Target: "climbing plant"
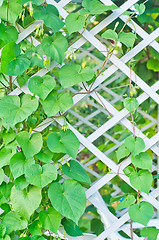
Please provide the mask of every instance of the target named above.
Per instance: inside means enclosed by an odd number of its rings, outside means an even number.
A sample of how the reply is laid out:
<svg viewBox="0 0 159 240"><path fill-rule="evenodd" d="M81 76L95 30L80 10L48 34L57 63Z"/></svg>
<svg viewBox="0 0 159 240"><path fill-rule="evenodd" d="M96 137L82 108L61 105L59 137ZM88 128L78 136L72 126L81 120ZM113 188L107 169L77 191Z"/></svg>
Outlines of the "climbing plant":
<svg viewBox="0 0 159 240"><path fill-rule="evenodd" d="M107 63L113 54L127 52L136 44L137 38L136 30L132 31L126 28L126 24L133 18L138 16L138 21L145 21L142 17L145 12L146 1L139 4L135 4L133 9L125 12L129 17L127 22L123 25L117 21L112 28L104 29L101 34L102 39L106 40L105 49L107 53L101 68L95 72L90 67L75 62L76 55L71 47L92 24L99 15L105 17L112 11L118 9L115 4L106 6L98 0L82 0L82 8L69 14L64 21L61 17L56 7L42 0L0 0L0 41L1 55L0 78L0 127L1 131L0 148L0 207L2 211L0 218L0 238L5 240L14 239L38 240L59 238L58 231L62 225L66 234L74 237L84 235L78 225L79 220L84 213L87 205L85 190L90 186L92 180L76 159L80 147L80 143L76 135L69 127L67 115L68 111L73 105L73 96L69 89L80 84L86 92L82 94L97 93L93 87L95 79L100 76ZM146 227L155 212L150 203L141 200L140 192L149 193L154 178L158 178L158 175L152 175L152 157L145 151L145 144L142 138L136 137L134 115L139 105L135 95L138 90L137 85L132 85L130 77L129 94L125 95L124 106L130 113L133 129L133 136L127 137L123 145L117 150L116 156L121 165L131 155L131 164L123 170L125 175L129 177L130 183L138 192L128 193L110 199L110 203L117 202L117 210L129 207L129 214L131 221L131 239L133 239L132 221L142 224L141 236L156 240L159 231L156 227ZM157 72L159 59L157 53L152 51L147 53L151 56L147 63L147 68ZM34 23L38 23L34 32L27 40L19 41L20 32ZM54 122L58 119L63 121L61 130ZM15 94L16 86L24 91L19 95ZM47 70L46 75L35 74L42 69ZM130 61L130 70L136 68L136 64ZM54 66L53 59L61 67ZM43 131L39 129L46 124L47 126ZM99 98L102 106L107 110L101 99ZM67 162L68 157L73 159ZM49 120L52 125L47 125Z"/></svg>

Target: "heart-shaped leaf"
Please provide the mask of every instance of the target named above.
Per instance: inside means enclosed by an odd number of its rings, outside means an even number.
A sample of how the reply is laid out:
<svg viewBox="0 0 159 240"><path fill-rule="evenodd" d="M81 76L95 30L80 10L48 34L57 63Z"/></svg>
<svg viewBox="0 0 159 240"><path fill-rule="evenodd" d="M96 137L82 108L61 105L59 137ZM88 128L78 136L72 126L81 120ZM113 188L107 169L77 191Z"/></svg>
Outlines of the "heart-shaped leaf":
<svg viewBox="0 0 159 240"><path fill-rule="evenodd" d="M130 182L134 188L138 189L140 191L144 192L148 194L150 190L152 183L153 180L152 175L149 171L145 170L141 170L138 172L132 172L130 175Z"/></svg>
<svg viewBox="0 0 159 240"><path fill-rule="evenodd" d="M138 100L137 102L136 98L130 98L128 97L124 99L124 106L130 113L134 113L137 109L139 105Z"/></svg>
<svg viewBox="0 0 159 240"><path fill-rule="evenodd" d="M71 34L78 31L82 28L84 27L86 18L85 17L85 16L80 15L76 13L70 13L66 18L65 22L67 30L68 30L69 34Z"/></svg>
<svg viewBox="0 0 159 240"><path fill-rule="evenodd" d="M43 100L47 97L50 92L55 88L56 84L55 80L54 79L54 78L49 75L46 75L42 77L38 76L33 76L29 81L28 87L30 91L36 95L37 95Z"/></svg>
<svg viewBox="0 0 159 240"><path fill-rule="evenodd" d="M52 36L46 36L42 41L42 45L41 45L44 52L54 60L60 64L64 61L65 55L66 50L67 52L68 46L68 42L66 38L61 34L63 33L57 33Z"/></svg>
<svg viewBox="0 0 159 240"><path fill-rule="evenodd" d="M128 150L129 148L129 150L134 156L139 154L143 149L144 151L145 145L145 144L142 138L138 137L134 138L133 136L130 136L126 138L125 141L125 145Z"/></svg>
<svg viewBox="0 0 159 240"><path fill-rule="evenodd" d="M159 70L159 59L153 58L152 58L147 61L147 65L146 65L149 70L153 70L154 72L158 72Z"/></svg>
<svg viewBox="0 0 159 240"><path fill-rule="evenodd" d="M19 46L15 43L14 42L10 42L3 48L1 56L1 69L2 73L7 74L5 75L15 76L20 75L25 71L27 70L30 64L30 62L28 58L23 54L20 54L21 51Z"/></svg>
<svg viewBox="0 0 159 240"><path fill-rule="evenodd" d="M143 152L139 153L139 155L133 156L133 154L131 160L133 165L137 167L142 169L146 169L151 171L152 169L152 160L149 154L145 153L146 152Z"/></svg>
<svg viewBox="0 0 159 240"><path fill-rule="evenodd" d="M53 90L44 101L40 101L44 109L44 110L48 117L54 116L55 115L60 111L64 112L70 107L73 105L73 100L71 94L68 92L63 92L59 93L55 90Z"/></svg>
<svg viewBox="0 0 159 240"><path fill-rule="evenodd" d="M79 146L79 141L75 134L70 130L69 129L65 131L63 130L61 130L60 133L58 133L54 132L50 134L47 140L47 144L49 149L53 152L58 153L66 153L72 157L72 158L76 158L78 152Z"/></svg>
<svg viewBox="0 0 159 240"><path fill-rule="evenodd" d="M22 219L21 218L19 215L14 212L10 212L6 214L3 219L2 224L4 224L5 227L6 225L6 233L9 234L14 230L22 230L26 228L28 223L27 222L26 220Z"/></svg>
<svg viewBox="0 0 159 240"><path fill-rule="evenodd" d="M52 5L48 4L47 5L46 7L38 6L34 8L34 12L33 15L36 20L43 20L46 26L51 28L54 32L58 32L64 25L64 24L60 18L59 17L59 13L56 7Z"/></svg>
<svg viewBox="0 0 159 240"><path fill-rule="evenodd" d="M84 190L80 184L73 180L66 180L62 185L59 183L52 183L49 188L48 194L52 204L54 208L64 216L70 219L76 223L77 224L79 219L84 212L86 204L86 198Z"/></svg>
<svg viewBox="0 0 159 240"><path fill-rule="evenodd" d="M13 187L13 183L11 182L10 181L7 185L4 181L0 186L0 205L5 204L3 203L8 203L10 199L10 195L12 187Z"/></svg>
<svg viewBox="0 0 159 240"><path fill-rule="evenodd" d="M32 157L39 152L40 152L41 149L43 144L42 135L39 133L35 133L31 134L31 137L30 134L28 132L24 131L23 131L19 133L16 138L19 145L21 146L24 153L24 154L28 159Z"/></svg>
<svg viewBox="0 0 159 240"><path fill-rule="evenodd" d="M4 43L3 42L3 46L8 43L14 41L12 42L16 42L18 38L18 32L14 26L5 26L2 22L0 25L0 41L1 39Z"/></svg>
<svg viewBox="0 0 159 240"><path fill-rule="evenodd" d="M25 179L24 175L21 176L15 179L14 183L15 185L16 190L19 190L20 191L27 187L29 184L26 180L26 177Z"/></svg>
<svg viewBox="0 0 159 240"><path fill-rule="evenodd" d="M16 79L20 87L21 87L29 80L29 76L27 74L23 73L22 75L17 76L17 78Z"/></svg>
<svg viewBox="0 0 159 240"><path fill-rule="evenodd" d="M21 99L19 98L21 97L14 95L10 95L3 97L0 101L0 115L5 121L9 126L13 126L18 123L23 121L35 111L38 107L38 100L30 95L29 94L23 95Z"/></svg>
<svg viewBox="0 0 159 240"><path fill-rule="evenodd" d="M144 227L141 231L140 233L142 237L147 237L147 240L157 240L157 237L159 233L159 229L158 229L155 227Z"/></svg>
<svg viewBox="0 0 159 240"><path fill-rule="evenodd" d="M111 5L107 6L102 3L98 0L83 0L82 2L82 6L87 10L89 11L87 12L94 15L95 14L101 14L107 11L113 10L118 8L114 5Z"/></svg>
<svg viewBox="0 0 159 240"><path fill-rule="evenodd" d="M145 12L145 8L146 8L144 4L137 4L137 2L134 6L137 11L138 11L139 15L143 14Z"/></svg>
<svg viewBox="0 0 159 240"><path fill-rule="evenodd" d="M31 184L42 188L44 187L50 183L54 180L56 180L57 176L57 170L54 166L50 164L46 164L41 167L39 164L34 164L30 166L29 165L25 172L26 180Z"/></svg>
<svg viewBox="0 0 159 240"><path fill-rule="evenodd" d="M53 157L53 153L46 147L45 148L41 150L37 155L36 153L36 157L41 161L45 163L50 163Z"/></svg>
<svg viewBox="0 0 159 240"><path fill-rule="evenodd" d="M60 69L59 74L60 79L62 87L65 88L70 87L81 82L88 81L89 81L93 78L94 74L93 70L89 67L87 67L83 69L81 69L81 66L77 64L67 64Z"/></svg>
<svg viewBox="0 0 159 240"><path fill-rule="evenodd" d="M121 210L121 209L129 207L130 205L134 203L135 199L136 198L132 195L129 195L125 197L117 206L117 210Z"/></svg>
<svg viewBox="0 0 159 240"><path fill-rule="evenodd" d="M25 173L25 169L29 166L33 164L35 163L33 162L35 162L33 158L26 159L22 152L17 152L19 153L14 154L12 158L10 160L10 168L14 178L16 179L17 178Z"/></svg>
<svg viewBox="0 0 159 240"><path fill-rule="evenodd" d="M118 39L118 34L114 31L115 30L110 29L106 30L102 35L102 39L103 38L115 41Z"/></svg>
<svg viewBox="0 0 159 240"><path fill-rule="evenodd" d="M11 129L9 131L5 132L3 132L3 141L5 145L9 144L11 142L15 139L16 135L16 132Z"/></svg>
<svg viewBox="0 0 159 240"><path fill-rule="evenodd" d="M0 18L6 21L10 21L9 22L14 24L20 13L21 13L22 7L18 2L17 4L17 0L9 0L9 4L8 6L8 2L7 0L3 0L3 3L1 7L0 8Z"/></svg>
<svg viewBox="0 0 159 240"><path fill-rule="evenodd" d="M138 204L132 204L134 205L130 206L129 211L129 215L131 219L132 220L139 223L144 225L145 226L147 225L149 221L152 217L154 213L154 210L151 204L147 202L143 201L144 202L140 202L138 206Z"/></svg>
<svg viewBox="0 0 159 240"><path fill-rule="evenodd" d="M27 190L25 189L21 191L16 190L14 185L13 189L12 187L11 196L11 200L14 211L20 215L20 216L24 218L29 219L30 217L33 213L39 206L42 198L41 194L41 190L39 187L33 186L29 186L29 189Z"/></svg>
<svg viewBox="0 0 159 240"><path fill-rule="evenodd" d="M128 47L131 47L129 48L133 47L136 37L136 35L135 34L130 32L126 33L124 32L120 32L118 35L118 40L122 43Z"/></svg>
<svg viewBox="0 0 159 240"><path fill-rule="evenodd" d="M73 179L78 181L88 183L89 183L90 185L91 181L89 177L85 171L80 164L76 161L72 160L70 163L70 166L69 166L66 164L65 163L62 167L62 172L63 170L64 174Z"/></svg>
<svg viewBox="0 0 159 240"><path fill-rule="evenodd" d="M130 153L130 152L126 147L124 143L123 145L121 145L118 149L116 153L117 155L117 159L119 163L119 160L124 158L128 156Z"/></svg>
<svg viewBox="0 0 159 240"><path fill-rule="evenodd" d="M41 211L39 214L39 219L42 224L43 228L51 231L55 233L56 234L61 222L61 217L60 213L56 211L52 206L51 208L50 208L46 211Z"/></svg>
<svg viewBox="0 0 159 240"><path fill-rule="evenodd" d="M39 220L35 220L32 224L28 226L28 228L30 232L32 235L36 235L41 236L42 234L42 229L41 224Z"/></svg>
<svg viewBox="0 0 159 240"><path fill-rule="evenodd" d="M7 148L2 148L0 151L0 168L5 167L3 166L9 165L10 159L13 155L15 153L12 153L12 150Z"/></svg>
<svg viewBox="0 0 159 240"><path fill-rule="evenodd" d="M79 227L74 223L76 222L73 222L73 221L69 219L63 218L62 221L62 225L63 225L66 232L69 236L75 236L73 237L78 236L82 236L83 234L83 233Z"/></svg>

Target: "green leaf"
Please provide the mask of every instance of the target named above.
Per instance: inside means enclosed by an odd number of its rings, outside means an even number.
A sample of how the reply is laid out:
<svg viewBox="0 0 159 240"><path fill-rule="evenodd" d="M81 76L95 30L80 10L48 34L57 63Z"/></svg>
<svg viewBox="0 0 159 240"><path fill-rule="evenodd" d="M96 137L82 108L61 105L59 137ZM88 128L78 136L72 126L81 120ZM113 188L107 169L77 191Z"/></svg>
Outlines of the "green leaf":
<svg viewBox="0 0 159 240"><path fill-rule="evenodd" d="M30 226L29 224L28 228L29 230L32 235L40 235L41 237L42 233L42 229L40 228L42 228L41 224L39 220L34 221Z"/></svg>
<svg viewBox="0 0 159 240"><path fill-rule="evenodd" d="M46 36L42 41L41 45L44 52L54 60L60 64L64 61L65 57L65 52L67 51L68 47L68 42L66 38L66 37L63 36L61 32L57 33L52 36Z"/></svg>
<svg viewBox="0 0 159 240"><path fill-rule="evenodd" d="M17 213L22 217L27 219L31 218L30 217L33 213L39 206L42 198L41 194L41 190L39 187L33 186L29 186L29 189L27 190L25 189L21 191L16 190L14 186L12 189L11 194L11 199L13 210Z"/></svg>
<svg viewBox="0 0 159 240"><path fill-rule="evenodd" d="M32 157L39 152L40 152L41 148L42 148L43 142L42 135L39 133L34 133L30 135L29 132L23 131L19 133L16 138L19 145L21 146L25 156L26 156L27 160L28 159Z"/></svg>
<svg viewBox="0 0 159 240"><path fill-rule="evenodd" d="M11 23L14 24L17 18L21 12L22 8L22 7L18 2L17 4L17 0L9 0L9 8L8 5L8 1L6 0L4 0L2 6L0 8L0 15L1 19L5 20L6 22L7 20ZM8 17L6 16L8 15ZM8 14L7 13L8 11Z"/></svg>
<svg viewBox="0 0 159 240"><path fill-rule="evenodd" d="M127 167L123 170L126 176L129 177L133 171L134 173L135 171L134 167L130 166Z"/></svg>
<svg viewBox="0 0 159 240"><path fill-rule="evenodd" d="M13 175L14 179L15 179L24 174L25 173L25 169L29 166L35 163L34 159L32 158L26 159L22 152L17 152L19 153L14 154L10 160L10 169Z"/></svg>
<svg viewBox="0 0 159 240"><path fill-rule="evenodd" d="M147 237L147 240L157 240L157 237L159 233L159 229L158 229L155 227L144 227L141 231L140 233L142 237Z"/></svg>
<svg viewBox="0 0 159 240"><path fill-rule="evenodd" d="M154 72L158 72L159 70L159 59L151 58L151 59L147 61L147 67L149 70L153 70Z"/></svg>
<svg viewBox="0 0 159 240"><path fill-rule="evenodd" d="M35 112L38 106L38 100L30 95L29 94L24 94L20 100L20 97L15 95L10 95L3 97L0 101L0 115L5 121L11 127L18 123L23 121L28 117L34 112Z"/></svg>
<svg viewBox="0 0 159 240"><path fill-rule="evenodd" d="M1 222L0 227L0 238L3 238L6 232L6 228Z"/></svg>
<svg viewBox="0 0 159 240"><path fill-rule="evenodd" d="M13 231L16 230L22 230L26 228L28 223L27 222L26 220L22 219L21 218L19 215L14 212L10 212L6 214L3 219L2 224L4 224L5 227L6 225L6 233L9 234Z"/></svg>
<svg viewBox="0 0 159 240"><path fill-rule="evenodd" d="M32 4L39 5L40 5L45 1L43 0L31 0ZM30 0L18 0L17 2L22 5L23 5L29 1Z"/></svg>
<svg viewBox="0 0 159 240"><path fill-rule="evenodd" d="M85 170L83 168L77 161L72 160L69 164L71 165L69 166L66 164L65 163L62 167L62 170L66 176L67 176L75 180L82 182L89 183L90 185L91 181Z"/></svg>
<svg viewBox="0 0 159 240"><path fill-rule="evenodd" d="M73 180L66 180L62 185L59 183L52 183L49 188L48 194L52 204L54 208L64 216L70 219L76 223L77 224L79 219L82 215L84 212L86 205L86 198L85 193L83 188L80 184Z"/></svg>
<svg viewBox="0 0 159 240"><path fill-rule="evenodd" d="M84 0L82 1L82 5L87 11L88 9L89 13L94 15L95 14L101 14L107 11L113 10L118 8L114 5L111 5L107 6L102 3L98 0Z"/></svg>
<svg viewBox="0 0 159 240"><path fill-rule="evenodd" d="M29 80L28 87L30 91L36 95L38 95L42 100L46 100L45 99L49 94L55 87L56 86L56 82L55 82L54 78L49 75L46 75L42 77L38 76L34 76Z"/></svg>
<svg viewBox="0 0 159 240"><path fill-rule="evenodd" d="M83 69L81 69L81 66L77 64L68 64L64 66L59 70L59 75L62 87L65 88L71 87L72 86L81 82L88 81L89 81L93 78L94 74L93 70L89 67L87 67Z"/></svg>
<svg viewBox="0 0 159 240"><path fill-rule="evenodd" d="M0 186L4 180L4 176L5 176L4 172L2 168L0 168Z"/></svg>
<svg viewBox="0 0 159 240"><path fill-rule="evenodd" d="M145 145L145 144L142 138L138 137L134 138L133 136L130 136L126 138L125 141L125 145L130 151L134 156L139 154L143 149L144 151Z"/></svg>
<svg viewBox="0 0 159 240"><path fill-rule="evenodd" d="M137 109L139 105L138 100L137 102L136 98L132 98L128 97L124 99L124 106L130 113L134 113Z"/></svg>
<svg viewBox="0 0 159 240"><path fill-rule="evenodd" d="M59 13L56 7L52 5L49 4L45 7L39 6L34 8L34 12L33 15L36 20L43 20L46 26L51 28L54 32L58 32L64 25L64 24L60 18L59 17Z"/></svg>
<svg viewBox="0 0 159 240"><path fill-rule="evenodd" d="M16 190L19 190L20 191L27 187L29 184L26 180L24 176L24 175L21 176L15 179L14 183L15 185Z"/></svg>
<svg viewBox="0 0 159 240"><path fill-rule="evenodd" d="M119 162L119 160L124 158L128 156L130 153L130 151L126 148L125 144L122 144L118 149L116 153L118 162Z"/></svg>
<svg viewBox="0 0 159 240"><path fill-rule="evenodd" d="M103 33L101 37L104 38L109 39L115 41L118 39L118 35L114 30L110 29L107 30Z"/></svg>
<svg viewBox="0 0 159 240"><path fill-rule="evenodd" d="M135 202L135 197L133 195L129 195L125 197L124 200L120 202L117 206L117 210L122 210L120 209L126 208L133 204L134 200Z"/></svg>
<svg viewBox="0 0 159 240"><path fill-rule="evenodd" d="M39 214L39 219L42 224L43 228L51 231L55 233L56 234L57 234L57 230L59 229L61 222L61 217L60 213L56 211L52 206L51 208L50 208L46 211L41 211Z"/></svg>
<svg viewBox="0 0 159 240"><path fill-rule="evenodd" d="M120 32L118 35L118 40L122 43L128 47L131 47L129 48L133 47L136 37L136 35L130 32L126 33L124 32Z"/></svg>
<svg viewBox="0 0 159 240"><path fill-rule="evenodd" d="M0 25L0 41L1 39L4 43L4 45L8 43L14 41L12 42L16 42L18 38L18 32L14 26L5 26L2 22Z"/></svg>
<svg viewBox="0 0 159 240"><path fill-rule="evenodd" d="M147 225L149 221L152 217L154 213L154 210L151 204L147 202L143 201L138 204L140 205L136 204L132 204L134 205L130 206L129 211L129 215L131 219L132 220L141 224L145 226Z"/></svg>
<svg viewBox="0 0 159 240"><path fill-rule="evenodd" d="M91 231L97 235L97 236L101 234L104 230L104 224L100 221L102 220L98 219L95 218L91 220Z"/></svg>
<svg viewBox="0 0 159 240"><path fill-rule="evenodd" d="M63 218L61 224L62 222L62 226L63 225L66 232L69 236L74 236L72 237L77 236L82 236L83 234L83 233L80 228L76 225L77 224L72 221L72 220L65 218Z"/></svg>
<svg viewBox="0 0 159 240"><path fill-rule="evenodd" d="M9 182L7 185L5 182L3 182L0 187L0 205L5 204L3 203L8 203L10 199L10 195L12 187L13 187L13 183Z"/></svg>
<svg viewBox="0 0 159 240"><path fill-rule="evenodd" d="M53 157L53 153L46 147L45 148L41 150L37 155L36 153L36 157L41 161L45 163L50 163Z"/></svg>
<svg viewBox="0 0 159 240"><path fill-rule="evenodd" d="M5 235L3 239L2 237L2 240L11 240L10 236L9 235Z"/></svg>
<svg viewBox="0 0 159 240"><path fill-rule="evenodd" d="M8 131L3 133L3 141L5 145L9 144L11 142L15 139L16 135L16 132L11 129Z"/></svg>
<svg viewBox="0 0 159 240"><path fill-rule="evenodd" d="M51 164L46 164L41 167L39 164L34 164L30 166L29 165L25 172L26 180L31 184L42 188L49 184L50 183L54 180L56 180L57 176L57 169Z"/></svg>
<svg viewBox="0 0 159 240"><path fill-rule="evenodd" d="M128 195L127 193L117 196L113 197L110 198L110 203L109 201L110 205L114 202L118 201L122 198Z"/></svg>
<svg viewBox="0 0 159 240"><path fill-rule="evenodd" d="M10 159L11 158L13 154L11 149L6 148L2 148L0 151L0 168L2 168L4 166L9 165Z"/></svg>
<svg viewBox="0 0 159 240"><path fill-rule="evenodd" d="M48 240L42 236L34 236L30 239L33 240Z"/></svg>
<svg viewBox="0 0 159 240"><path fill-rule="evenodd" d="M137 2L134 6L137 11L138 11L139 15L143 14L145 12L145 8L146 8L144 4L137 4Z"/></svg>
<svg viewBox="0 0 159 240"><path fill-rule="evenodd" d="M150 190L152 183L153 180L152 175L149 171L145 170L141 170L138 172L132 172L130 175L130 182L134 188L135 188L140 191L144 192L148 194Z"/></svg>
<svg viewBox="0 0 159 240"><path fill-rule="evenodd" d="M86 18L85 17L85 16L80 15L76 13L70 13L66 18L65 22L66 26L67 29L70 35L75 32L79 31L80 29L84 27Z"/></svg>
<svg viewBox="0 0 159 240"><path fill-rule="evenodd" d="M13 76L21 75L23 72L27 70L30 65L30 61L29 60L24 54L20 54L21 51L19 46L17 44L13 42L9 42L3 49L2 51L1 58L1 70L4 74L8 75Z"/></svg>
<svg viewBox="0 0 159 240"><path fill-rule="evenodd" d="M137 167L142 169L146 169L151 171L152 169L152 160L150 156L148 156L150 155L144 152L140 152L142 153L139 153L139 155L133 156L133 154L131 160L133 165Z"/></svg>
<svg viewBox="0 0 159 240"><path fill-rule="evenodd" d="M40 101L44 109L44 110L48 117L54 116L55 115L60 111L65 112L69 107L73 106L73 100L71 94L68 92L61 92L59 93L55 90L53 90L44 101Z"/></svg>
<svg viewBox="0 0 159 240"><path fill-rule="evenodd" d="M77 155L79 147L79 141L75 134L70 130L69 129L65 131L63 130L61 130L60 133L58 133L54 132L50 134L47 140L47 144L49 149L53 152L58 153L66 153L71 156L71 157L75 159Z"/></svg>
<svg viewBox="0 0 159 240"><path fill-rule="evenodd" d="M19 76L17 76L17 81L20 87L21 87L28 81L29 77L28 75L24 73L25 74L23 74Z"/></svg>

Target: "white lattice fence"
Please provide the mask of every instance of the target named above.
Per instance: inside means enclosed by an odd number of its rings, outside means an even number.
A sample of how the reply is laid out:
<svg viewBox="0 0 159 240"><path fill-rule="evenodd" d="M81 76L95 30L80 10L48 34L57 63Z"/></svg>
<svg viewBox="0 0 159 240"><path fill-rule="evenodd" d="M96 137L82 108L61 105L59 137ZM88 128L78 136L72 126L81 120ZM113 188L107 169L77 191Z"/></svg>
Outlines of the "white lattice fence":
<svg viewBox="0 0 159 240"><path fill-rule="evenodd" d="M91 30L80 30L82 37L71 46L70 50L75 52L79 49L82 51L77 56L77 58L81 58L86 55L98 62L94 69L95 70L100 69L102 65L102 61L93 55L92 50L97 49L104 56L106 56L105 47L98 33L111 23L119 18L133 30L135 26L137 34L143 39L138 44L121 58L118 58L114 53L110 58L110 62L107 64L103 74L98 77L94 83L92 89L96 89L96 91L89 94L80 86L81 92L86 93L84 94L75 95L73 99L75 105L76 105L84 100L88 104L94 107L94 111L86 117L75 111L74 108L69 110L69 113L77 119L77 122L73 125L67 124L70 128L77 136L81 143L79 153L85 148L95 156L92 159L84 164L82 165L88 172L94 176L96 180L92 184L90 188L86 190L87 199L96 207L102 218L102 220L105 225L105 231L98 236L86 236L87 240L91 239L102 240L106 239L106 238L114 240L119 239L124 239L118 232L121 230L130 236L129 216L127 210L123 210L115 217L108 209L99 192L102 187L107 184L110 184L112 179L118 175L125 182L130 185L129 178L124 174L123 169L130 164L130 156L120 167L113 160L108 157L109 154L117 149L122 143L109 134L109 130L118 124L124 126L124 128L133 133L133 129L132 124L129 119L129 112L124 108L119 112L113 105L119 101L122 101L122 95L117 94L109 88L109 84L118 79L124 75L131 79L143 92L137 99L140 105L141 104L150 97L159 105L159 95L156 93L159 88L159 81L150 86L142 79L129 69L126 63L149 45L159 52L159 45L155 40L159 35L159 28L154 31L153 33L149 34L133 21L129 22L127 16L122 14L139 1L137 0L128 0L121 6L98 24ZM138 112L145 117L151 122L144 127L140 129L135 126L135 135L144 139L146 147L145 150L150 149L159 157L159 148L157 144L159 140L159 134L157 133L149 139L143 132L158 123L157 120L143 111L139 108ZM159 195L159 188L153 189L152 187L150 194L141 193L142 197L153 205L155 209L159 211L159 203L157 199ZM35 21L32 25L25 29L21 29L17 43L18 43L26 39L31 42L30 36L36 28L42 21ZM115 146L104 152L100 151L94 143L100 136L103 136L111 141ZM66 18L68 14L64 8L72 0L61 0L58 3L52 0L46 0L47 3L56 6L62 18ZM111 169L111 173L102 176L93 169L88 167L100 160ZM63 119L54 119L47 119L33 130L42 131L56 120L61 127L64 124ZM104 113L106 121L99 127L92 123L91 119L101 113ZM12 95L18 95L23 92L31 94L27 86L27 84L20 89L15 79L13 79L17 88L13 90ZM77 129L83 124L91 128L92 132L87 138ZM35 75L43 76L56 66L62 67L55 62L52 62L49 70L42 69ZM109 101L99 93L101 90L106 92L113 98ZM159 226L159 220L155 218L149 222L149 226ZM91 47L87 51L82 47L87 42L91 42ZM113 196L121 192L120 188L114 185L115 190L112 195ZM109 0L101 0L104 4L109 5L113 4L113 2ZM40 42L33 38L33 43L36 47ZM138 224L134 223L133 227L134 229L142 227ZM158 171L158 165L153 164L153 170ZM134 240L141 239L134 232ZM106 119L108 114L107 109L112 116L110 119ZM73 88L69 89L74 93L78 92Z"/></svg>

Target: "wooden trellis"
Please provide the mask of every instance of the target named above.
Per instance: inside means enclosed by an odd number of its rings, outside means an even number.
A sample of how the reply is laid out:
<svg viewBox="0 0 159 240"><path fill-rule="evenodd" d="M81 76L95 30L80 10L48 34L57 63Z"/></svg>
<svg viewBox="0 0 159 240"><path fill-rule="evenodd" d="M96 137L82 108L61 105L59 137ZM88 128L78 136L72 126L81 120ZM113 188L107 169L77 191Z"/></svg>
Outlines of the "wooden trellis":
<svg viewBox="0 0 159 240"><path fill-rule="evenodd" d="M119 167L113 160L107 157L110 152L116 150L122 143L117 140L108 134L107 132L117 124L121 124L131 132L133 133L133 128L129 118L129 113L124 107L120 112L113 106L118 100L122 101L122 97L112 91L108 85L124 74L139 86L139 87L143 92L137 99L140 105L141 104L150 97L159 105L159 95L156 93L159 88L159 80L150 86L136 74L132 70L130 75L130 70L126 63L140 52L147 46L150 46L159 52L159 44L155 40L159 35L159 28L150 34L146 32L136 23L132 20L127 22L128 16L122 14L134 5L139 0L128 0L117 9L112 11L112 13L98 24L91 30L80 30L83 36L71 46L70 51L76 51L81 48L87 41L91 43L91 47L87 53L84 48L77 57L80 58L86 54L98 62L98 64L94 70L101 69L102 61L96 57L91 52L94 47L106 57L105 47L98 35L99 32L115 20L119 18L133 30L135 25L136 33L143 39L136 46L119 59L116 55L111 55L110 60L111 64L107 64L106 69L94 82L92 89L96 89L96 91L89 94L83 94L75 95L73 99L75 105L85 99L86 102L92 104L96 109L93 113L86 117L81 116L80 114L71 109L68 111L78 120L75 125L68 124L69 128L75 133L81 143L79 151L80 152L85 148L89 150L95 157L82 166L98 179L94 182L93 182L90 188L86 190L87 199L96 207L102 218L102 220L105 226L105 230L98 237L94 236L76 237L75 238L71 237L67 239L86 239L103 240L107 238L112 240L125 239L118 232L122 230L128 235L130 236L129 216L127 210L123 210L115 217L108 209L99 192L99 191L105 184L109 184L114 177L118 174L120 178L130 185L129 178L124 174L123 169L130 164L130 157ZM139 112L145 117L149 119L150 123L141 129L135 128L135 135L141 137L145 142L145 151L150 148L159 158L159 149L158 145L159 137L159 133L156 133L153 137L149 138L142 133L146 130L158 122L156 119L144 112L139 108ZM159 203L158 199L159 195L159 187L155 189L151 188L150 194L141 193L142 197L153 205L156 210L156 212L159 211ZM103 135L115 144L113 147L105 152L100 151L95 145L94 141ZM42 21L35 21L32 25L25 29L21 29L17 43L19 43L25 39L31 42L30 36L36 28L36 26L42 23ZM53 5L58 9L61 16L64 20L68 14L64 7L72 1L70 0L62 0L57 2L53 0L46 0L47 3ZM105 165L109 167L112 171L104 176L100 176L95 170L90 169L89 166L97 162L98 160L102 161ZM99 127L91 123L90 119L101 112L107 116L108 114L107 110L111 113L112 117ZM18 95L22 93L31 94L26 83L21 89L18 85L15 78L12 79L17 87L11 93L11 95ZM76 129L83 124L89 126L92 130L92 132L87 138ZM48 69L42 69L35 75L43 76L46 74L56 66L62 67L54 61L53 61ZM34 130L42 131L51 124L52 124L53 120L48 118ZM102 89L112 96L113 100L109 101L102 96L99 92ZM159 219L155 218L149 221L149 226L159 226ZM110 5L115 4L110 0L102 0L100 1L106 5ZM113 195L120 193L120 187L114 186L115 191ZM133 223L133 229L140 228L141 224ZM63 119L55 119L61 126L64 124ZM153 170L159 171L158 165L153 164ZM32 37L33 43L36 46L40 43ZM134 240L144 239L139 237L134 233ZM76 93L76 89L72 88L70 90L74 93ZM80 91L86 93L85 88ZM98 104L91 100L94 99ZM108 82L104 80L109 79ZM103 103L106 108L103 107Z"/></svg>

